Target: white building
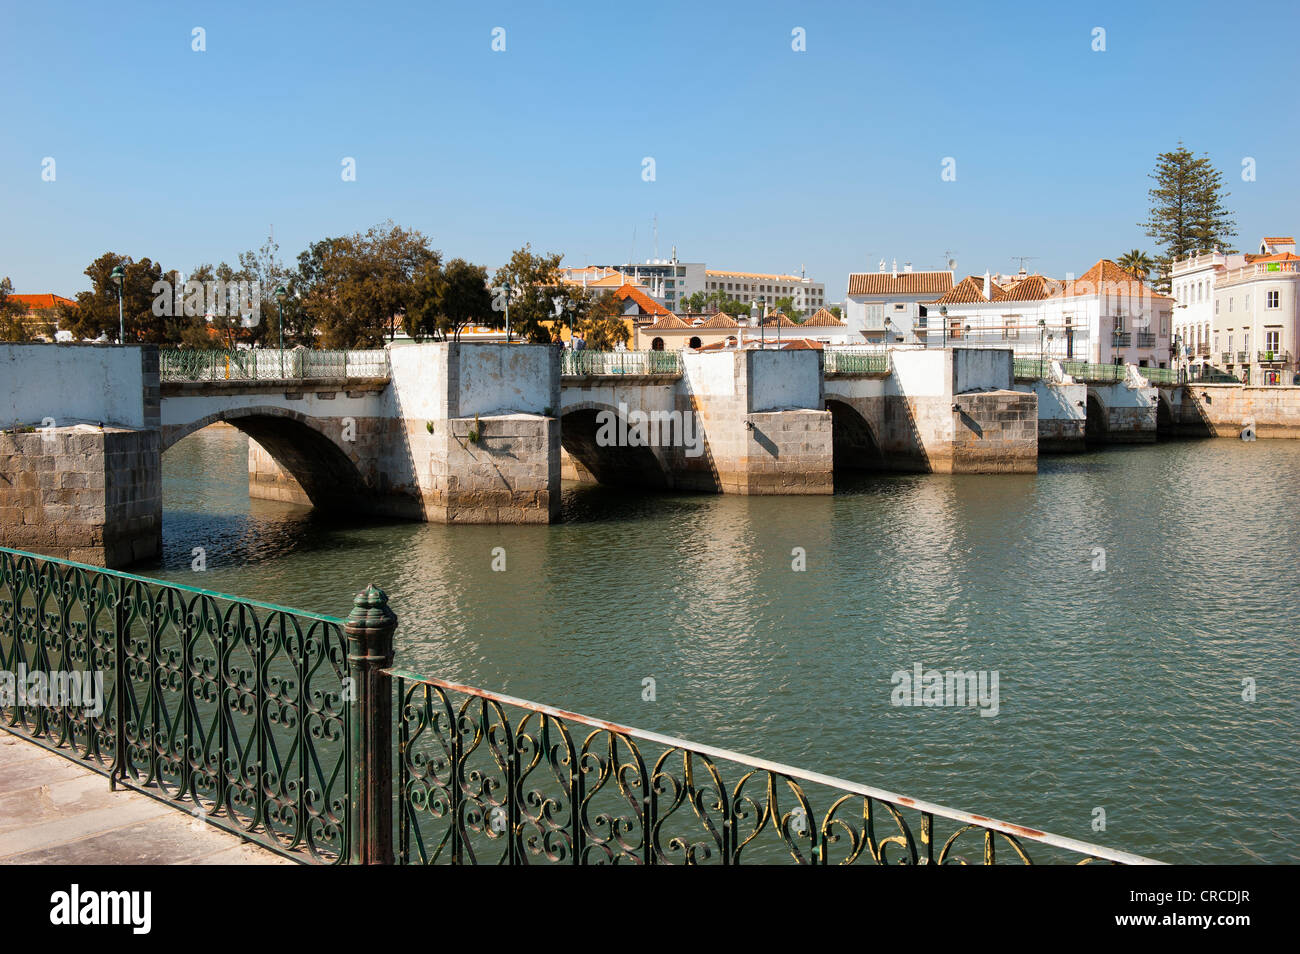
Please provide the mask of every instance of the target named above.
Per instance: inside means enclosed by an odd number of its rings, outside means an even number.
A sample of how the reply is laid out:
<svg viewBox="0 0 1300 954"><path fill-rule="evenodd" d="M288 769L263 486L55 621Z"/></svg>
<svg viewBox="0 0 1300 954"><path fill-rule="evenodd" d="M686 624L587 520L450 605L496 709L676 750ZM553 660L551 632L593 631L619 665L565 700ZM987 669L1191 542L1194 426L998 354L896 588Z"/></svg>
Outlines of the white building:
<svg viewBox="0 0 1300 954"><path fill-rule="evenodd" d="M843 319L856 340L876 344L917 344L923 342L929 329L930 305L953 289L953 273L949 271L913 271L909 263L900 274L895 260L891 271L886 271L886 264L882 259L877 273L850 273L848 281L848 293L844 308Z"/></svg>
<svg viewBox="0 0 1300 954"><path fill-rule="evenodd" d="M927 345L963 345L1011 347L1018 355L1099 364L1131 364L1162 369L1172 365L1171 297L1160 295L1112 261L1101 259L1079 279L1056 280L1033 274L1004 289L988 277L969 276L929 307Z"/></svg>
<svg viewBox="0 0 1300 954"><path fill-rule="evenodd" d="M772 273L758 273L713 269L706 269L704 293L722 292L727 298L747 303L756 302L773 306L781 299L788 297L793 300L793 307L806 317L825 307L825 293L824 284L811 281L802 270L800 276Z"/></svg>
<svg viewBox="0 0 1300 954"><path fill-rule="evenodd" d="M1300 264L1293 237L1265 237L1258 244L1258 253L1203 252L1174 262L1170 270L1171 287L1176 301L1174 325L1184 356L1190 360L1212 364L1250 384L1291 384L1295 381L1300 347L1300 296L1297 292Z"/></svg>

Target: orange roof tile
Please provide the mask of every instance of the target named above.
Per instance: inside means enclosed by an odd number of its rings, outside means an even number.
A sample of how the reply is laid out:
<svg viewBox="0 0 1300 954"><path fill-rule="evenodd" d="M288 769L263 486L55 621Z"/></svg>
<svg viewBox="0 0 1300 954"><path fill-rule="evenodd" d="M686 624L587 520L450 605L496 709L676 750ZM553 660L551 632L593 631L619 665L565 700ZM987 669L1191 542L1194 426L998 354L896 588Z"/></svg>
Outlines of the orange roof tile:
<svg viewBox="0 0 1300 954"><path fill-rule="evenodd" d="M637 303L644 313L655 315L672 315L671 311L653 300L635 285L625 283L613 292L614 297L620 300L630 298Z"/></svg>
<svg viewBox="0 0 1300 954"><path fill-rule="evenodd" d="M1102 259L1076 280L1059 284L1051 297L1084 297L1092 295L1123 295L1173 301L1171 297L1158 293L1113 261Z"/></svg>
<svg viewBox="0 0 1300 954"><path fill-rule="evenodd" d="M41 310L55 307L60 304L75 306L75 301L50 293L42 293L38 294L12 294L8 296L9 300L22 304L30 310Z"/></svg>
<svg viewBox="0 0 1300 954"><path fill-rule="evenodd" d="M1292 237L1265 237L1262 242L1269 244L1295 244L1295 239Z"/></svg>
<svg viewBox="0 0 1300 954"><path fill-rule="evenodd" d="M734 329L738 327L736 320L730 315L723 311L719 311L709 319L698 326L699 328L718 329Z"/></svg>
<svg viewBox="0 0 1300 954"><path fill-rule="evenodd" d="M691 329L693 326L683 321L669 311L662 315L652 324L642 327L641 331L676 330Z"/></svg>
<svg viewBox="0 0 1300 954"><path fill-rule="evenodd" d="M845 323L834 316L828 309L821 308L803 323L803 327L846 327Z"/></svg>
<svg viewBox="0 0 1300 954"><path fill-rule="evenodd" d="M806 280L798 276L769 273L754 273L735 271L705 269L706 276L736 277L774 281L803 282Z"/></svg>
<svg viewBox="0 0 1300 954"><path fill-rule="evenodd" d="M916 271L893 274L885 272L865 273L850 273L848 294L852 296L901 294L906 295L928 295L942 296L953 288L953 275L951 271Z"/></svg>

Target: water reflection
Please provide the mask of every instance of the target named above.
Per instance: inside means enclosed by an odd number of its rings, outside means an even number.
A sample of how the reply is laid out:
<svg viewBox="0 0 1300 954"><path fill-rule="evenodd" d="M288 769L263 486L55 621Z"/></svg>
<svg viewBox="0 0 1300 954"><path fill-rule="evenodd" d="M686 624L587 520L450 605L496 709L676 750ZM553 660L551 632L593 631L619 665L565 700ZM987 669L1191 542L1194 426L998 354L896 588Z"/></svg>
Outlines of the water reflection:
<svg viewBox="0 0 1300 954"><path fill-rule="evenodd" d="M387 589L401 617L399 660L410 668L809 767L1134 851L1190 861L1300 860L1293 832L1300 778L1300 686L1295 621L1300 615L1299 443L1184 442L1044 460L1037 476L870 475L843 481L833 498L720 497L566 487L558 525L482 527L329 522L300 507L247 499L244 438L212 427L182 441L164 457L164 554L157 573L192 584L191 548L205 547L208 567L200 586L343 615L355 590L372 580ZM999 670L1002 712L991 720L968 710L891 707L891 673L918 662L928 667ZM1093 807L1104 807L1111 821L1106 833L1091 828ZM1258 701L1242 701L1242 679L1258 680ZM495 547L505 548L507 572L490 570ZM791 570L796 546L806 552L806 572ZM645 678L656 679L656 701L641 699ZM1092 570L1097 547L1106 549L1106 571Z"/></svg>

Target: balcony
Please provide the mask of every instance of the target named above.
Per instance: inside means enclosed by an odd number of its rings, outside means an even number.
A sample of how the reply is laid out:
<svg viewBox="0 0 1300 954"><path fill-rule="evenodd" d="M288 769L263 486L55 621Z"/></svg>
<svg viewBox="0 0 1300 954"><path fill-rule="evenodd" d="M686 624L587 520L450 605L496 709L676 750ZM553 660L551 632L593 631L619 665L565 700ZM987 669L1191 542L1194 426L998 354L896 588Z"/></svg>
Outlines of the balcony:
<svg viewBox="0 0 1300 954"><path fill-rule="evenodd" d="M1237 362L1241 364L1245 364L1249 363L1249 351L1239 351L1237 354Z"/></svg>
<svg viewBox="0 0 1300 954"><path fill-rule="evenodd" d="M1156 344L1156 334L1149 332L1139 332L1137 335L1137 343L1139 348L1154 348Z"/></svg>
<svg viewBox="0 0 1300 954"><path fill-rule="evenodd" d="M1209 357L1211 353L1209 345L1200 345L1195 350L1196 355L1200 357Z"/></svg>
<svg viewBox="0 0 1300 954"><path fill-rule="evenodd" d="M1258 352L1258 362L1262 364L1268 363L1285 364L1288 360L1288 353L1284 351L1270 350L1266 350Z"/></svg>
<svg viewBox="0 0 1300 954"><path fill-rule="evenodd" d="M1221 355L1223 365L1229 365L1233 364L1233 352L1223 352Z"/></svg>
<svg viewBox="0 0 1300 954"><path fill-rule="evenodd" d="M1112 332L1112 348L1126 348L1131 346L1132 340L1132 333L1126 332Z"/></svg>

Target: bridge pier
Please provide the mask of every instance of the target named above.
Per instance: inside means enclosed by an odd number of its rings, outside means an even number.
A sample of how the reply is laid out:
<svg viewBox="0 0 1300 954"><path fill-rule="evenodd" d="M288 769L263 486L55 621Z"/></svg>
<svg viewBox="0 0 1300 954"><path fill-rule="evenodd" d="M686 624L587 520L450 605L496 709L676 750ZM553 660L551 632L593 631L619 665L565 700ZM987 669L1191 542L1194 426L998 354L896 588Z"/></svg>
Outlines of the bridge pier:
<svg viewBox="0 0 1300 954"><path fill-rule="evenodd" d="M1016 383L1015 390L1036 395L1038 422L1037 429L1039 454L1063 454L1083 452L1086 448L1087 388L1086 384L1059 384L1043 380L1037 380L1031 383Z"/></svg>
<svg viewBox="0 0 1300 954"><path fill-rule="evenodd" d="M1123 382L1091 383L1087 385L1086 439L1089 444L1151 443L1157 440L1157 420L1159 393L1156 387L1131 387Z"/></svg>
<svg viewBox="0 0 1300 954"><path fill-rule="evenodd" d="M7 386L0 398L0 420L12 429L0 434L0 544L80 562L118 568L161 554L161 448L158 428L160 400L157 349L149 346L0 344L0 378Z"/></svg>
<svg viewBox="0 0 1300 954"><path fill-rule="evenodd" d="M838 373L826 376L825 394L828 406L842 419L836 451L850 466L908 472L964 473L1032 473L1037 471L1037 395L1013 389L1012 351L951 348L942 350L892 350L890 370L866 373ZM845 448L842 441L853 435L852 447Z"/></svg>

